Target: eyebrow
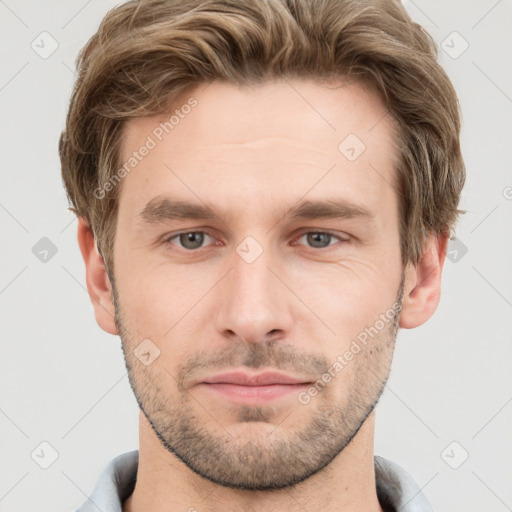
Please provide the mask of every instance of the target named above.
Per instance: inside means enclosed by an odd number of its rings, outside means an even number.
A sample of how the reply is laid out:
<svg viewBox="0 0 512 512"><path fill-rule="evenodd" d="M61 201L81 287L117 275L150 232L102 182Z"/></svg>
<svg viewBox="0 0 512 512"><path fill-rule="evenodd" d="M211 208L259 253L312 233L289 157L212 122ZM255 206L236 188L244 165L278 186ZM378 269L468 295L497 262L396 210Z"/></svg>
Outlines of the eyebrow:
<svg viewBox="0 0 512 512"><path fill-rule="evenodd" d="M199 204L176 200L160 196L157 196L148 202L140 213L139 218L144 225L157 225L166 221L179 220L218 220L227 224L232 216L218 210L215 206L206 204ZM345 219L355 218L367 221L374 221L375 215L364 206L344 199L329 199L325 200L304 200L284 213L283 217L292 220Z"/></svg>

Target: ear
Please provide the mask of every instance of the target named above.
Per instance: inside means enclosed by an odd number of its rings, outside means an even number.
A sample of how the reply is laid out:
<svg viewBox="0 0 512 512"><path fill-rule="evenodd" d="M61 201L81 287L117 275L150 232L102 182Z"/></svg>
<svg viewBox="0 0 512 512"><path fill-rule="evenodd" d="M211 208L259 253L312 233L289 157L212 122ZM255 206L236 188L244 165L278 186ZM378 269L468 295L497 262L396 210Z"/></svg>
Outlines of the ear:
<svg viewBox="0 0 512 512"><path fill-rule="evenodd" d="M430 319L436 310L439 303L441 290L441 278L449 235L442 235L430 234L424 246L425 248L422 256L416 267L409 263L406 273L406 279L404 289L404 298L398 326L408 329L418 327Z"/></svg>
<svg viewBox="0 0 512 512"><path fill-rule="evenodd" d="M85 263L86 271L86 282L89 295L94 308L95 316L98 325L105 331L111 334L115 335L119 334L115 320L115 309L112 297L112 290L110 281L103 258L99 253L93 233L87 220L80 217L78 220L78 231L77 236L80 249Z"/></svg>

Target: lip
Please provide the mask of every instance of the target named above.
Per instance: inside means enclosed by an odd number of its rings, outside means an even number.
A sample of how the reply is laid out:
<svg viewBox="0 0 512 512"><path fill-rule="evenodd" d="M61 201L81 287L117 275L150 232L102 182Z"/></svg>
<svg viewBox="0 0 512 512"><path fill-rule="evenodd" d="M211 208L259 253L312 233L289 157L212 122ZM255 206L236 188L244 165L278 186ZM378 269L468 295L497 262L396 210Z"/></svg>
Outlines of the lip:
<svg viewBox="0 0 512 512"><path fill-rule="evenodd" d="M244 372L229 372L227 373L219 374L206 379L200 383L202 387L213 393L215 396L224 398L236 403L248 405L260 405L272 400L288 396L294 392L296 393L305 387L310 385L312 382L276 372L265 372L251 375Z"/></svg>
<svg viewBox="0 0 512 512"><path fill-rule="evenodd" d="M238 371L219 374L208 378L203 381L204 383L215 384L234 384L242 386L262 386L280 384L290 385L293 384L305 384L310 382L303 379L297 378L277 372L269 371L257 374L250 374L243 372Z"/></svg>

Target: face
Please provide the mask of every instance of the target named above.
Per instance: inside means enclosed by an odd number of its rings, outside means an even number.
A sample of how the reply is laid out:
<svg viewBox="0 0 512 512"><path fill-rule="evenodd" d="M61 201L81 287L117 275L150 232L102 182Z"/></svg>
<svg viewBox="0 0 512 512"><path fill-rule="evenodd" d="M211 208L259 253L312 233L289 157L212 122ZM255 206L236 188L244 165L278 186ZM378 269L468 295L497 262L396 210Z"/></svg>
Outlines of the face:
<svg viewBox="0 0 512 512"><path fill-rule="evenodd" d="M355 436L376 405L390 372L404 282L399 247L398 196L392 187L394 154L392 122L378 98L355 83L324 85L309 81L295 80L241 88L215 82L183 95L172 109L179 109L172 128L161 128L171 115L131 120L126 124L121 157L123 164L138 151L137 162L122 181L114 249L116 323L120 333L131 385L143 412L162 444L201 476L224 486L261 490L282 487L302 481L329 464ZM295 381L279 384L273 375L259 385L241 385L222 373L241 372L248 378L275 371Z"/></svg>

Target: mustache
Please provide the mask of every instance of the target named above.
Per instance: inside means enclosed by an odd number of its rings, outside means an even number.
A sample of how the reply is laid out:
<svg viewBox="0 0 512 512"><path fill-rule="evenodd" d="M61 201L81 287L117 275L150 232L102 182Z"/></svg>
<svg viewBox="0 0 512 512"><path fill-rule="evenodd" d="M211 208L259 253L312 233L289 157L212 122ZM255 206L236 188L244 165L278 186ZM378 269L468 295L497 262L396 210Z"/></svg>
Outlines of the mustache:
<svg viewBox="0 0 512 512"><path fill-rule="evenodd" d="M231 367L245 367L255 369L264 367L285 372L293 372L305 375L320 375L326 373L330 366L328 359L321 353L300 353L293 344L285 344L281 341L273 340L268 342L254 343L238 343L224 347L212 353L201 352L190 359L180 370L177 377L179 390L186 390L196 378L204 374L206 370L210 371L221 370Z"/></svg>

